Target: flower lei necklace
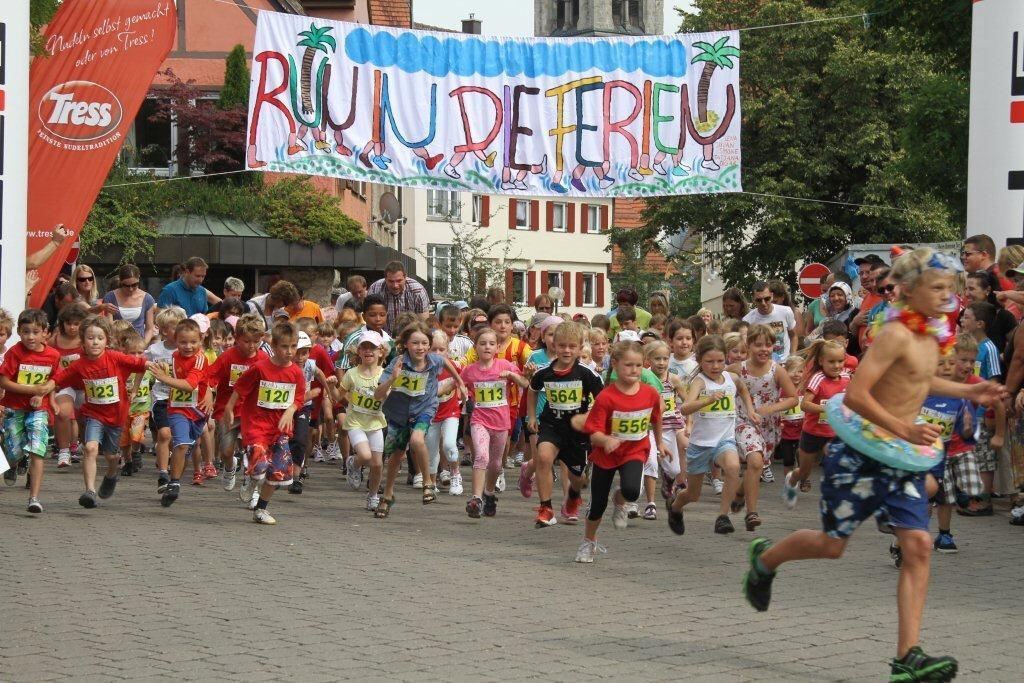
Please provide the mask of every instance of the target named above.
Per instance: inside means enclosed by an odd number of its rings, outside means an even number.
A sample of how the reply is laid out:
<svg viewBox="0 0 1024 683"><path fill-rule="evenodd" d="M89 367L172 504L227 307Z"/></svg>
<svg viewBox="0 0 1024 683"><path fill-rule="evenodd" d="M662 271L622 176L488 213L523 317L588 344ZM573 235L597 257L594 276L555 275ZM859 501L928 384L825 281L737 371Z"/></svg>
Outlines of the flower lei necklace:
<svg viewBox="0 0 1024 683"><path fill-rule="evenodd" d="M895 321L900 323L915 334L932 336L938 342L941 354L945 355L951 351L956 341L956 336L950 329L946 315L934 318L928 318L922 314L900 303L894 303L887 308L884 314L876 317L873 331L876 335L883 324Z"/></svg>

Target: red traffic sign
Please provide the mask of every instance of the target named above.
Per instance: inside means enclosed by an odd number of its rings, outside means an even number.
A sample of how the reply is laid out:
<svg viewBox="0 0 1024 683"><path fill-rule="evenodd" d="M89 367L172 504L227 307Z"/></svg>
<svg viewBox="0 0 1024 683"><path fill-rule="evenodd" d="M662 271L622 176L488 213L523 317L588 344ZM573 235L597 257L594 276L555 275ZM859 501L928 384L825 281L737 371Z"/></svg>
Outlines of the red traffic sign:
<svg viewBox="0 0 1024 683"><path fill-rule="evenodd" d="M831 272L829 268L823 264L819 263L810 263L801 269L798 276L798 283L801 293L805 296L812 299L819 297L823 293L821 283L821 278L827 275Z"/></svg>

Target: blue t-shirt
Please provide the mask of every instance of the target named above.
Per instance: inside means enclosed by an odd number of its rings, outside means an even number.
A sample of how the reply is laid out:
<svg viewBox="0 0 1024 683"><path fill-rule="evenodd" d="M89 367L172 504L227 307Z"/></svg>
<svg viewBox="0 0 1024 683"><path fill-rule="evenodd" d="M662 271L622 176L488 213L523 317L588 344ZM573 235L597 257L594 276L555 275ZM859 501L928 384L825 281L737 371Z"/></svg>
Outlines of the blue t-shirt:
<svg viewBox="0 0 1024 683"><path fill-rule="evenodd" d="M438 403L438 376L444 365L444 357L434 353L428 353L425 358L426 364L422 371L414 371L410 356L406 352L388 364L380 379L382 383L390 379L398 362L403 362L402 375L397 383L392 385L390 393L382 405L382 409L389 424L402 427L410 426L410 420L421 420L425 417L428 424L436 411Z"/></svg>
<svg viewBox="0 0 1024 683"><path fill-rule="evenodd" d="M939 426L942 430L941 438L944 444L948 444L957 433L963 437L965 412L972 409L970 402L961 398L951 398L943 396L929 395L922 406L920 416L922 420Z"/></svg>
<svg viewBox="0 0 1024 683"><path fill-rule="evenodd" d="M979 346L975 364L975 374L987 380L1000 377L1002 373L998 350L995 345L990 339L986 338Z"/></svg>
<svg viewBox="0 0 1024 683"><path fill-rule="evenodd" d="M157 304L163 309L172 306L178 306L184 309L188 318L197 313L207 313L208 309L207 296L207 291L202 285L190 290L185 284L183 280L179 278L162 288Z"/></svg>
<svg viewBox="0 0 1024 683"><path fill-rule="evenodd" d="M528 360L529 363L536 365L537 370L543 369L552 363L547 354L546 348L540 348L532 353ZM541 414L547 402L545 393L543 389L539 391L536 406L536 414L538 418Z"/></svg>

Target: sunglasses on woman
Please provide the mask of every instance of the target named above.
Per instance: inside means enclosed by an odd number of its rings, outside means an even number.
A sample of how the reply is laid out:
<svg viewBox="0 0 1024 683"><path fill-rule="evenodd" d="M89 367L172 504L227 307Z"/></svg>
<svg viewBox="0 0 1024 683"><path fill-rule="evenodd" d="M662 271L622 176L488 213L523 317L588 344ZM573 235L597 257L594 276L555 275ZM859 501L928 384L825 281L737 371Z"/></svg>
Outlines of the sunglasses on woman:
<svg viewBox="0 0 1024 683"><path fill-rule="evenodd" d="M83 277L78 277L77 280L79 282L90 282L94 281L94 277L92 276L87 276Z"/></svg>
<svg viewBox="0 0 1024 683"><path fill-rule="evenodd" d="M135 289L139 287L139 282L134 282L130 283L126 282L121 282L120 285L121 287L129 289Z"/></svg>

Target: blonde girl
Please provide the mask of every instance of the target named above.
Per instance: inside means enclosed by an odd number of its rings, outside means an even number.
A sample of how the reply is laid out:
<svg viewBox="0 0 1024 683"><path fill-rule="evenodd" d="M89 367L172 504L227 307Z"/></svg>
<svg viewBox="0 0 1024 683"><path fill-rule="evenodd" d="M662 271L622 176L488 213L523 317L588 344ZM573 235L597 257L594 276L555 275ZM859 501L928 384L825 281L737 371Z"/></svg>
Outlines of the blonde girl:
<svg viewBox="0 0 1024 683"><path fill-rule="evenodd" d="M775 451L775 457L782 460L784 471L784 475L788 475L797 465L797 456L804 415L799 399L792 407L782 413L781 439ZM793 386L797 387L798 395L802 395L806 361L801 355L791 355L783 364Z"/></svg>
<svg viewBox="0 0 1024 683"><path fill-rule="evenodd" d="M691 418L690 443L686 450L687 466L687 488L675 495L668 514L670 529L680 536L685 530L682 507L699 500L705 474L716 464L720 467L724 478L723 494L720 501L720 513L714 524L714 533L727 534L735 531L729 517L730 505L739 487L740 463L735 439L737 402L741 401L753 425L760 426L761 418L754 408L747 388L737 375L726 370L726 344L720 336L708 335L699 341L695 350L700 370L689 386L681 412Z"/></svg>
<svg viewBox="0 0 1024 683"><path fill-rule="evenodd" d="M376 511L380 501L378 493L383 470L384 430L386 423L380 400L373 396L383 372L381 362L387 345L379 333L365 330L358 339L356 346L358 365L347 370L341 380L339 388L342 401L347 400L349 406L344 418L343 427L347 432L353 454L348 456L346 462L347 482L352 490L359 490L362 483L362 467L369 467L368 493L366 503L367 511Z"/></svg>
<svg viewBox="0 0 1024 683"><path fill-rule="evenodd" d="M684 453L689 442L687 434L687 426L679 408L686 396L686 380L670 372L670 350L666 343L659 341L650 343L645 349L645 355L648 366L662 383L662 428L663 444L666 457L652 468L649 460L644 472L648 504L643 514L644 519L656 519L656 506L654 502L655 481L659 478L658 465L660 465L660 473L662 496L667 502L675 492L675 487L685 485L685 475L680 462L679 452Z"/></svg>

